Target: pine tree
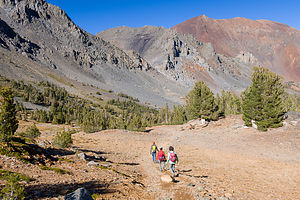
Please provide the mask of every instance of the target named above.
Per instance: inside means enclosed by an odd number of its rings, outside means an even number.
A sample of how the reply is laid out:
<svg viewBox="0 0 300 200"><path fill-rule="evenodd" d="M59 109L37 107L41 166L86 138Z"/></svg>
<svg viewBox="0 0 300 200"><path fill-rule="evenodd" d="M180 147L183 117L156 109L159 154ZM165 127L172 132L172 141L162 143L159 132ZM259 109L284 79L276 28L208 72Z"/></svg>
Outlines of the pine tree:
<svg viewBox="0 0 300 200"><path fill-rule="evenodd" d="M16 118L16 110L14 102L14 97L13 93L11 89L7 87L2 87L0 90L0 141L7 142L9 142L11 138L17 129L18 127L18 122Z"/></svg>
<svg viewBox="0 0 300 200"><path fill-rule="evenodd" d="M179 105L177 106L174 105L173 108L173 115L172 124L182 124L186 122L187 120L187 119L184 107Z"/></svg>
<svg viewBox="0 0 300 200"><path fill-rule="evenodd" d="M218 117L218 108L216 104L215 105L215 100L213 94L203 81L198 81L200 82L195 83L193 90L191 90L187 96L186 108L188 119L189 120L193 119L200 118L208 120L216 120Z"/></svg>
<svg viewBox="0 0 300 200"><path fill-rule="evenodd" d="M259 67L255 67L252 76L252 85L243 92L242 98L243 100L242 105L242 109L243 119L246 125L249 126L251 125L251 120L255 120L259 130L266 131L270 127L277 127L282 126L282 122L284 113L284 106L282 98L283 98L284 90L283 86L281 82L281 78L277 75L265 68Z"/></svg>

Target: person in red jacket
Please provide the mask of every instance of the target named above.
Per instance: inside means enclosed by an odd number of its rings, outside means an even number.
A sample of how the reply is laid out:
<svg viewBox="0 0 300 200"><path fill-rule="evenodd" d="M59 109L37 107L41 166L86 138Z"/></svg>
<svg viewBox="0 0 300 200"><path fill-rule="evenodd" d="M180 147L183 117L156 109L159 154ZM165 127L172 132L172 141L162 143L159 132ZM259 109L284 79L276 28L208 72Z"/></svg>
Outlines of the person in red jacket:
<svg viewBox="0 0 300 200"><path fill-rule="evenodd" d="M166 157L162 147L161 147L159 152L158 153L157 159L159 164L160 171L162 171L163 168L165 171L165 163Z"/></svg>

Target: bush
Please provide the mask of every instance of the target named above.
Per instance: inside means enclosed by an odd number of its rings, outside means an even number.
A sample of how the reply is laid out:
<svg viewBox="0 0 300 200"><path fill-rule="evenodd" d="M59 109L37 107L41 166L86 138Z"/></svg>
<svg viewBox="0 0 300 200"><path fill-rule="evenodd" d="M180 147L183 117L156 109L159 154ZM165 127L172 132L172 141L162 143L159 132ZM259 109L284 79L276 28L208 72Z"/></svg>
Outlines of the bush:
<svg viewBox="0 0 300 200"><path fill-rule="evenodd" d="M57 132L55 137L53 139L53 144L58 147L61 148L66 148L70 146L73 142L71 136L71 132L67 131L63 131L61 132Z"/></svg>
<svg viewBox="0 0 300 200"><path fill-rule="evenodd" d="M37 128L35 124L32 125L28 127L27 128L25 132L19 133L19 135L25 137L33 139L38 137L42 134L41 133L38 128Z"/></svg>
<svg viewBox="0 0 300 200"><path fill-rule="evenodd" d="M18 182L23 181L29 182L30 180L30 178L25 175L4 170L0 170L0 179L4 179L6 182L5 187L1 190L0 195L0 199L10 200L11 199L17 200L21 200L25 199L26 195L26 193L24 188L25 187Z"/></svg>

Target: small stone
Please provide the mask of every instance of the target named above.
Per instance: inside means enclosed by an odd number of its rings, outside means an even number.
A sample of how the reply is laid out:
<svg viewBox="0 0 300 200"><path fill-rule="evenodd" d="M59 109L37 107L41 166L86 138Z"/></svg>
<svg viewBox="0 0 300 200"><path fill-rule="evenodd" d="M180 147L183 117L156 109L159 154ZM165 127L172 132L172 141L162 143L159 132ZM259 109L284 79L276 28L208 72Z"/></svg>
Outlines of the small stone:
<svg viewBox="0 0 300 200"><path fill-rule="evenodd" d="M87 166L90 167L96 167L100 165L98 163L94 161L91 161L87 163Z"/></svg>
<svg viewBox="0 0 300 200"><path fill-rule="evenodd" d="M78 156L79 159L86 160L86 156L85 153L79 153Z"/></svg>
<svg viewBox="0 0 300 200"><path fill-rule="evenodd" d="M186 186L193 187L196 185L192 183L190 183Z"/></svg>
<svg viewBox="0 0 300 200"><path fill-rule="evenodd" d="M292 121L289 123L293 126L297 126L298 122L299 121Z"/></svg>
<svg viewBox="0 0 300 200"><path fill-rule="evenodd" d="M217 197L216 200L231 200L227 197Z"/></svg>
<svg viewBox="0 0 300 200"><path fill-rule="evenodd" d="M46 144L44 143L38 143L38 145L44 148L46 148Z"/></svg>
<svg viewBox="0 0 300 200"><path fill-rule="evenodd" d="M161 181L166 183L170 183L174 180L168 175L162 175L161 177Z"/></svg>
<svg viewBox="0 0 300 200"><path fill-rule="evenodd" d="M200 192L204 191L204 189L202 185L201 184L198 188L199 193Z"/></svg>
<svg viewBox="0 0 300 200"><path fill-rule="evenodd" d="M232 194L230 193L225 193L225 195L223 196L228 197L232 197Z"/></svg>

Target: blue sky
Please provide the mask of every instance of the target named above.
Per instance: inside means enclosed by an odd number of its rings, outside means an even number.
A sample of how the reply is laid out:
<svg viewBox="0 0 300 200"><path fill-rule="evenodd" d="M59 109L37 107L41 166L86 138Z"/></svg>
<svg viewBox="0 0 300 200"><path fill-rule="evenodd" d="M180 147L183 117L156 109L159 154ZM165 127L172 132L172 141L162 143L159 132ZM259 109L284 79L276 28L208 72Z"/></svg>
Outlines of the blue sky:
<svg viewBox="0 0 300 200"><path fill-rule="evenodd" d="M65 10L72 20L83 29L93 34L100 32L103 30L123 25L131 27L140 27L146 25L163 26L169 28L186 20L204 14L211 18L218 19L224 19L238 17L243 17L255 20L258 19L266 19L283 23L300 30L300 0L86 0L82 1L66 0L47 0L48 2L58 6Z"/></svg>

